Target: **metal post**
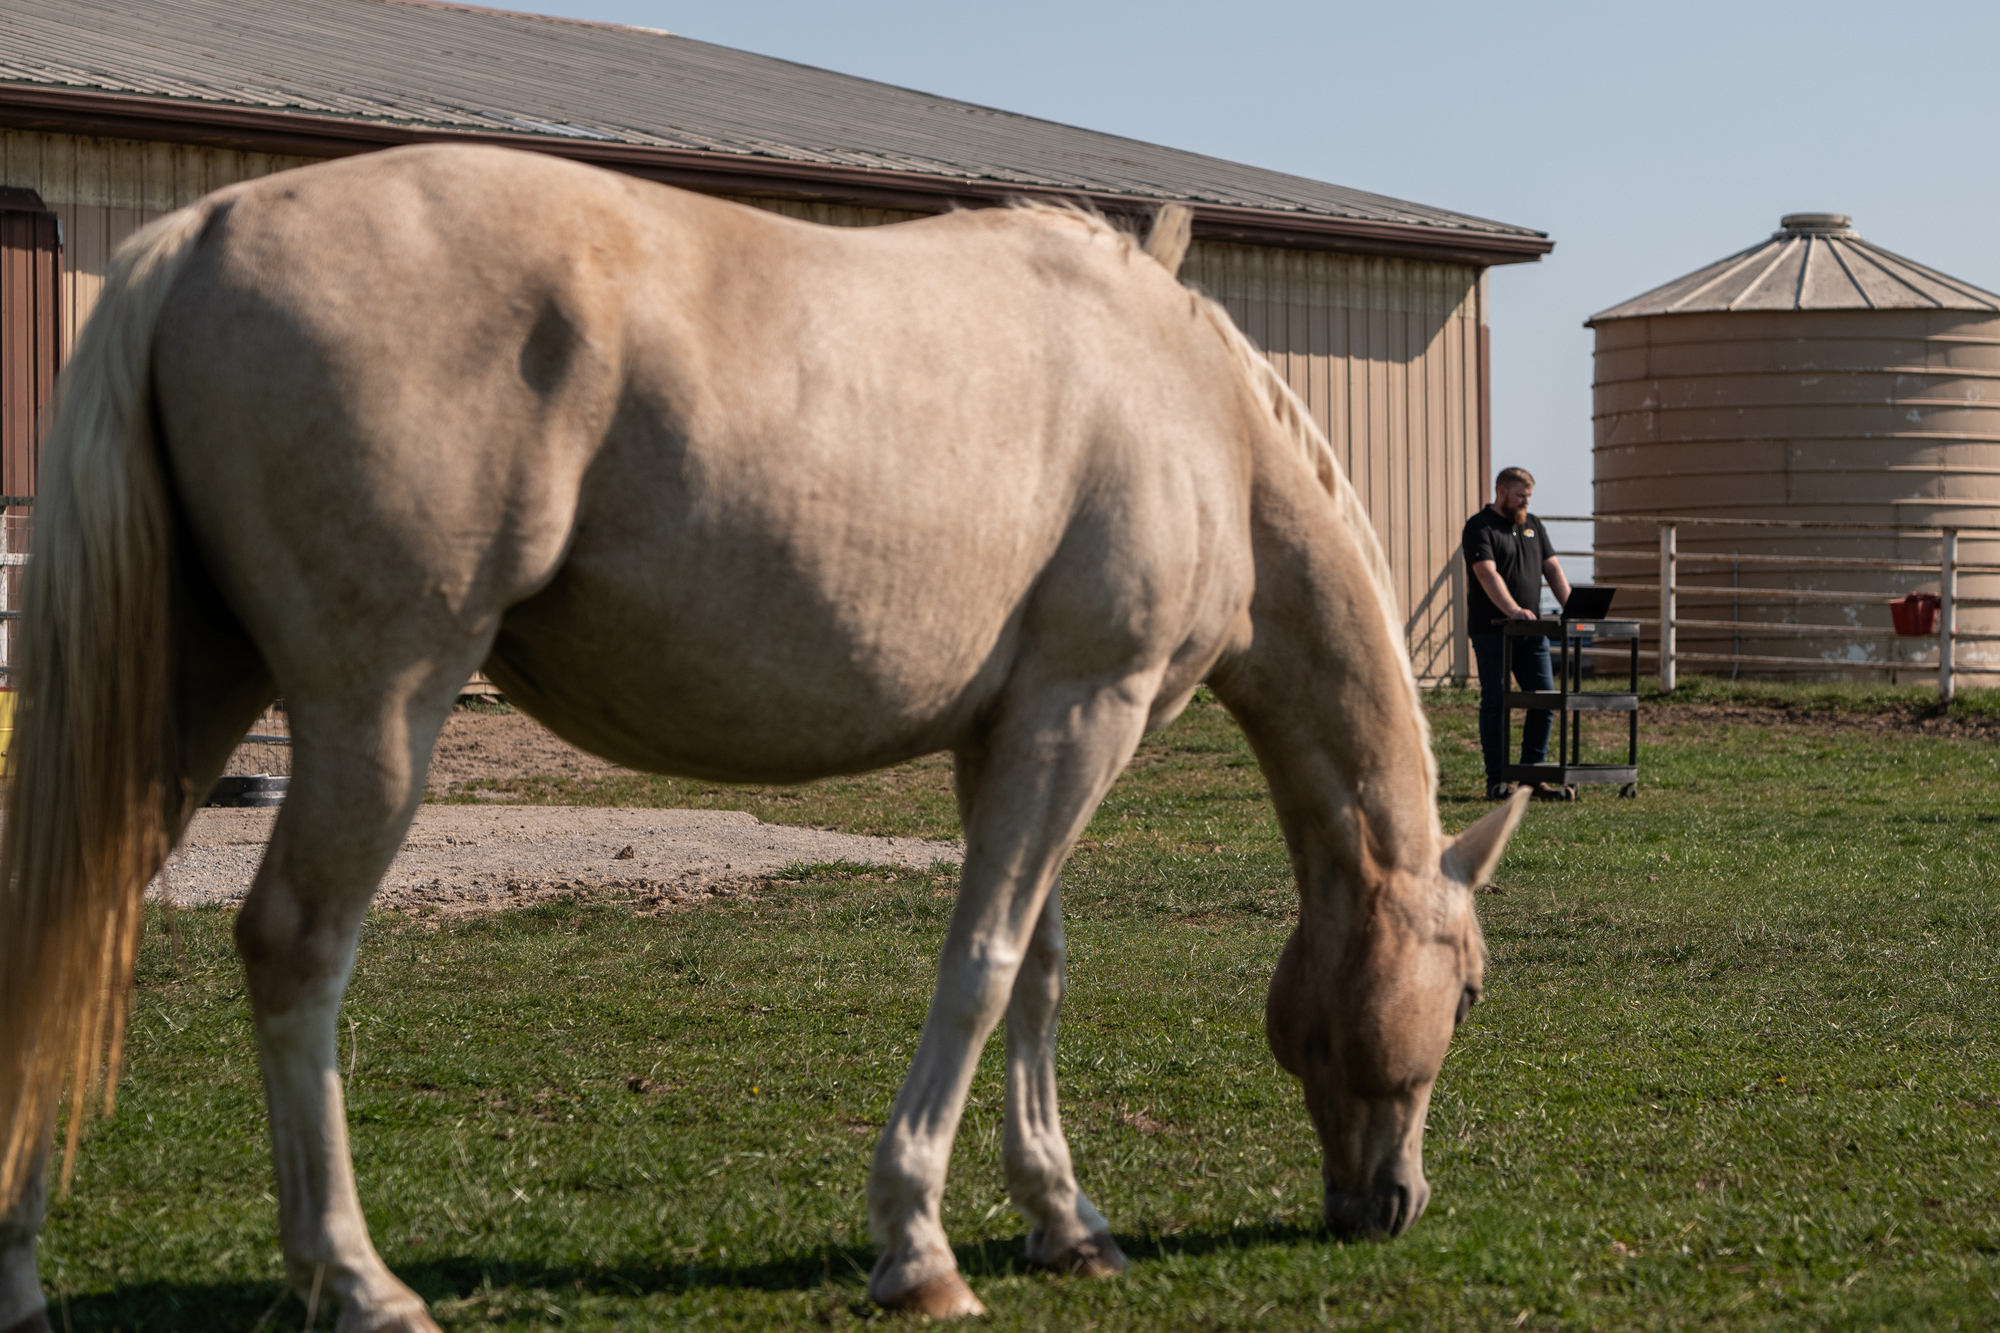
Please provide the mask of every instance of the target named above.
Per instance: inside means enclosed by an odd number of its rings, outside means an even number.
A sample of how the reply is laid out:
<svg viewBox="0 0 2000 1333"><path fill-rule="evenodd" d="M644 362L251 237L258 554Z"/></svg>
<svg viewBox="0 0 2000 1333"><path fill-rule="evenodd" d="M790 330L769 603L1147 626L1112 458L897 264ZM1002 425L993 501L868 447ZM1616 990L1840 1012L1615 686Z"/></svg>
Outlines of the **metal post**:
<svg viewBox="0 0 2000 1333"><path fill-rule="evenodd" d="M1675 584L1676 562L1676 524L1662 521L1659 528L1660 591L1659 680L1662 693L1671 693L1676 687L1674 656L1675 650Z"/></svg>
<svg viewBox="0 0 2000 1333"><path fill-rule="evenodd" d="M1958 530L1946 529L1943 534L1939 604L1939 653L1938 695L1941 703L1949 704L1954 696L1954 611L1956 594Z"/></svg>
<svg viewBox="0 0 2000 1333"><path fill-rule="evenodd" d="M10 680L13 662L11 621L0 617L0 672L9 673ZM0 562L0 613L12 610L9 592L13 577L4 562ZM11 553L11 532L13 524L6 515L4 508L0 508L0 557Z"/></svg>

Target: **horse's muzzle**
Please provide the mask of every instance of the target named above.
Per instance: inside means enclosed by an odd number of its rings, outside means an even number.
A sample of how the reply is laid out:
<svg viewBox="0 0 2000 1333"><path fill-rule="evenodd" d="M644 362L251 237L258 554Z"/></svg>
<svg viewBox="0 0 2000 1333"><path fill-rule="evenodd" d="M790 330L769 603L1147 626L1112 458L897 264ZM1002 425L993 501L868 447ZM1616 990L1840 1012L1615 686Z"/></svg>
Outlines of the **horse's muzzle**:
<svg viewBox="0 0 2000 1333"><path fill-rule="evenodd" d="M1359 1239L1384 1240L1400 1235L1420 1217L1428 1202L1429 1186L1420 1176L1414 1186L1400 1182L1385 1182L1365 1192L1327 1191L1323 1203L1324 1226L1336 1237L1343 1240Z"/></svg>

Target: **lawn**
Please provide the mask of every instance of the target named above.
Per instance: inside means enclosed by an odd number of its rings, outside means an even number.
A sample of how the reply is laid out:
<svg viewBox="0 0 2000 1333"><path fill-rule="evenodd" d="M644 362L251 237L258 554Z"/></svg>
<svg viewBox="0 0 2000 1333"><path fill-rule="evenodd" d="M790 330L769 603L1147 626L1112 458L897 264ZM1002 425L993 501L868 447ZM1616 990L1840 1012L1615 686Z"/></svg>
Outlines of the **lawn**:
<svg viewBox="0 0 2000 1333"><path fill-rule="evenodd" d="M1698 682L1681 693L1736 708L1647 720L1638 801L1597 789L1575 804L1534 806L1481 910L1492 951L1486 996L1454 1044L1429 1119L1430 1213L1398 1242L1338 1245L1318 1230L1318 1153L1294 1085L1262 1046L1262 991L1293 910L1288 869L1256 768L1229 718L1206 700L1148 744L1104 806L1066 871L1072 979L1059 1066L1077 1169L1135 1263L1127 1278L1101 1283L1027 1272L999 1171L999 1048L988 1050L955 1157L945 1221L995 1328L1991 1328L2000 1317L2000 1073L1994 1046L2000 943L2000 753L1990 739L1925 736L1893 722L1924 711L1913 691L1740 691ZM558 903L438 929L382 912L370 920L347 1011L350 1110L361 1192L379 1248L451 1329L817 1328L869 1321L863 1184L874 1135L915 1042L951 897L948 876L802 865L748 899L656 918L607 901ZM281 1293L261 1100L226 913L204 909L148 932L120 1109L88 1137L71 1197L53 1206L42 1255L57 1329L302 1329L307 1309ZM948 766L933 759L883 775L779 792L629 778L514 785L513 796L550 801L735 805L772 819L901 834L954 834ZM1483 814L1471 698L1432 697L1448 828ZM1977 696L1954 714L1977 725L2000 710Z"/></svg>

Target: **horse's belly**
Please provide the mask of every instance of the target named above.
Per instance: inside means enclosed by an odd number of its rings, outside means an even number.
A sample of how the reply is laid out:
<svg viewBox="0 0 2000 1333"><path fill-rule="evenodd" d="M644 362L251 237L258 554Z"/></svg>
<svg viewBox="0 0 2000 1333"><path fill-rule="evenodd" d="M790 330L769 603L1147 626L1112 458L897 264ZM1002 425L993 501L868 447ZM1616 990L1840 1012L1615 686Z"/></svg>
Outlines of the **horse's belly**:
<svg viewBox="0 0 2000 1333"><path fill-rule="evenodd" d="M861 598L835 598L819 583L745 559L733 566L711 545L705 560L649 565L650 578L587 560L573 560L550 588L505 616L489 669L506 691L559 735L631 767L727 780L788 781L874 767L959 744L971 719L1004 680L1016 616L1007 600L974 596L948 601L924 593L924 570L883 581Z"/></svg>

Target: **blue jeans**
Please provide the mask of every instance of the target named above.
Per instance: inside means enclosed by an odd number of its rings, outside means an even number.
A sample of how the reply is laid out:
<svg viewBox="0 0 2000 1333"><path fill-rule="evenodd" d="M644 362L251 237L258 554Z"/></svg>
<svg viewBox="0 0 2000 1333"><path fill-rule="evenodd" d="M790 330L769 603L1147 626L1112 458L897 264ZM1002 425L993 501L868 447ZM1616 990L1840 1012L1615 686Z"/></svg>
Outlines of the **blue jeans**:
<svg viewBox="0 0 2000 1333"><path fill-rule="evenodd" d="M1479 729L1488 787L1505 781L1504 725L1503 634L1497 631L1470 635L1481 689ZM1523 635L1512 640L1512 664L1515 680L1522 691L1554 691L1555 685L1547 637ZM1523 720L1521 759L1522 764L1545 763L1553 716L1551 710L1527 710Z"/></svg>

